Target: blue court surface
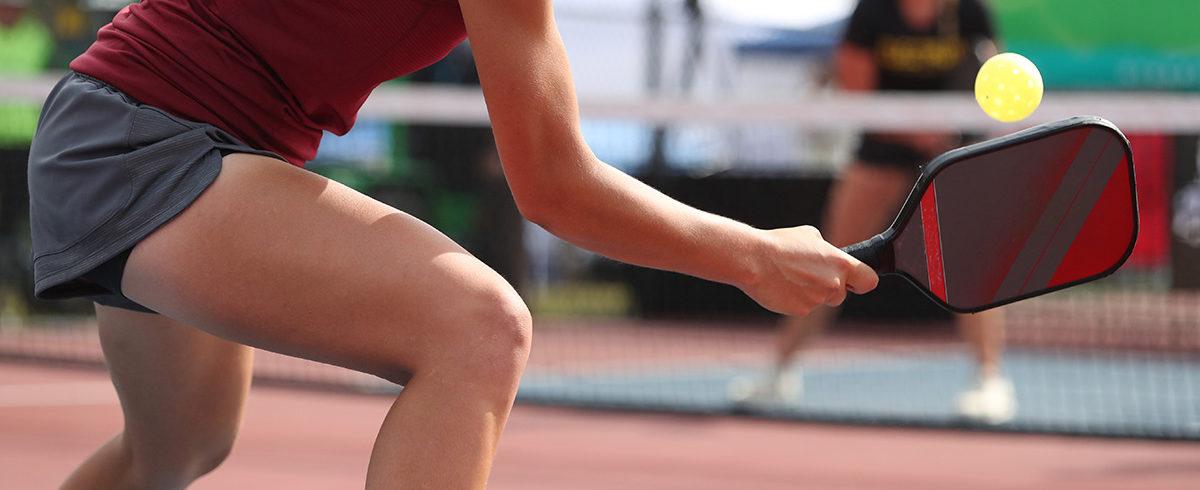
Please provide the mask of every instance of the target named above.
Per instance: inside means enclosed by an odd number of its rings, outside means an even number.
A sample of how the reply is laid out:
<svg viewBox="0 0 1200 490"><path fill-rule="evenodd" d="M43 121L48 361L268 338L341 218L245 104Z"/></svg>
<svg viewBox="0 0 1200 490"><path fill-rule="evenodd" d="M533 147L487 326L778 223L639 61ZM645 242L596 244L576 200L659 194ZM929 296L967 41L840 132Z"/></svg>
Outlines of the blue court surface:
<svg viewBox="0 0 1200 490"><path fill-rule="evenodd" d="M1062 349L1012 349L1005 355L1004 370L1016 387L1018 414L1011 422L993 427L974 426L960 419L955 412L956 396L973 381L973 363L966 354L946 352L842 356L802 363L802 395L798 400L755 407L751 412L761 416L845 422L878 423L944 427L968 427L1070 434L1200 439L1200 358L1194 354L1146 353L1122 351L1099 351L1074 352ZM588 373L529 373L523 383L518 397L525 402L698 413L728 413L738 411L726 388L732 379L762 372L751 365L705 360L688 365L659 363L606 369L593 366Z"/></svg>

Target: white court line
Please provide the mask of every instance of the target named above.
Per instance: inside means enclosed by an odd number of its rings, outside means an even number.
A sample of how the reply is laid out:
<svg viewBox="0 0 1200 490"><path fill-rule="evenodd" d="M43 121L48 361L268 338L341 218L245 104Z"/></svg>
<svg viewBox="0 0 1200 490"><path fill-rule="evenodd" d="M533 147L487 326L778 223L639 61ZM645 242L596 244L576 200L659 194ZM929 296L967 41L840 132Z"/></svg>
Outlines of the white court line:
<svg viewBox="0 0 1200 490"><path fill-rule="evenodd" d="M20 384L0 385L0 408L31 407L76 406L87 405L106 405L117 404L118 400L114 388L110 382L104 381L94 381L92 382L74 382L31 384Z"/></svg>

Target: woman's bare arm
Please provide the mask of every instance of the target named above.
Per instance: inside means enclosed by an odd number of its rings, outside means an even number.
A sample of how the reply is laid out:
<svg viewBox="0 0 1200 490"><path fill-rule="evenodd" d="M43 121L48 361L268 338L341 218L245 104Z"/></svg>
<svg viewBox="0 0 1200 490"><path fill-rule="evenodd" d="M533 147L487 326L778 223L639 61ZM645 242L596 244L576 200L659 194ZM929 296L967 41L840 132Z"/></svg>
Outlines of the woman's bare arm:
<svg viewBox="0 0 1200 490"><path fill-rule="evenodd" d="M583 141L579 128L577 103L565 51L555 24L550 0L460 0L506 176L522 214L561 238L604 255L630 263L689 274L738 286L766 307L783 313L803 314L817 304L840 304L847 288L864 293L874 287L878 279L869 268L822 240L814 228L804 227L766 231L691 208L668 197L598 160Z"/></svg>

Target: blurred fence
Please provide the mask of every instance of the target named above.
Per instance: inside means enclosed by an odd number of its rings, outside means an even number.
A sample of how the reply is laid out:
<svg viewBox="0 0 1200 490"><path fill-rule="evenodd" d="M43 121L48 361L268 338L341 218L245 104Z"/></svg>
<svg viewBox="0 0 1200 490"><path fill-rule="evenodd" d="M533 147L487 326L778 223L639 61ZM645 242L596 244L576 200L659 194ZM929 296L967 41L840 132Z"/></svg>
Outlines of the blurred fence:
<svg viewBox="0 0 1200 490"><path fill-rule="evenodd" d="M726 389L732 380L764 371L769 363L775 318L755 306L734 289L681 276L619 265L566 244L521 219L508 196L491 141L481 95L473 88L438 88L410 83L384 86L365 106L359 128L344 138L329 137L311 169L346 181L381 200L428 221L462 243L517 284L539 318L534 353L519 396L526 402L726 414L737 410ZM1051 94L1029 124L1080 113L1106 117L1131 134L1138 176L1142 231L1135 254L1123 271L1106 280L1008 307L1005 371L1014 382L1020 409L1015 419L995 429L1149 437L1200 439L1200 274L1200 252L1188 240L1191 208L1176 208L1174 199L1196 176L1196 133L1200 133L1200 97L1188 94L1121 93ZM997 134L1018 129L985 120L967 94L932 96L803 96L774 102L588 98L582 101L585 136L599 157L692 205L766 227L817 223L829 185L863 129L952 130ZM804 419L962 427L970 425L955 414L954 397L973 380L972 360L943 315L902 283L892 282L882 291L849 304L840 326L803 356L795 371L804 380L802 398L758 409L758 415ZM101 363L89 320L56 317L22 318L11 308L0 319L0 357ZM378 380L314 364L271 356L260 366L261 379L373 391L395 391ZM53 77L0 80L0 99L38 101L49 89Z"/></svg>

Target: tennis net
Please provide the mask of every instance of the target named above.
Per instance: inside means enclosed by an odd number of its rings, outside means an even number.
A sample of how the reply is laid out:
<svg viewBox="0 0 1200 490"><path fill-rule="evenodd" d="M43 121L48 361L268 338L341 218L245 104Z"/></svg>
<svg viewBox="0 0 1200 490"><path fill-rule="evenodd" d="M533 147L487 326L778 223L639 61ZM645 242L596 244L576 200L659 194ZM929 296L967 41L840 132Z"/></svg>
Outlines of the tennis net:
<svg viewBox="0 0 1200 490"><path fill-rule="evenodd" d="M1080 114L1096 114L1112 120L1132 137L1138 176L1142 231L1132 260L1112 278L1006 307L1003 371L1013 383L1018 407L1014 418L998 425L972 423L957 414L956 396L974 382L974 359L946 316L901 282L888 280L881 292L850 302L838 321L789 368L792 397L748 409L753 415L793 419L1200 440L1200 248L1200 194L1188 185L1196 178L1200 96L1156 93L1051 94L1029 124ZM537 317L534 349L519 395L521 402L696 413L743 413L747 408L731 399L731 387L769 371L779 319L758 309L735 289L681 276L620 265L566 244L521 219L505 190L487 125L485 105L477 89L400 84L384 86L368 101L356 130L343 137L328 136L311 167L433 224L501 272L520 289ZM967 94L854 96L824 93L788 99L584 99L584 133L598 157L691 205L764 227L817 224L830 183L850 157L861 130L950 130L989 135L1013 130L985 119ZM24 315L10 308L0 318L0 360L61 362L98 367L103 363L90 317L53 311ZM369 376L265 353L255 363L259 381L392 394L399 388ZM46 78L0 81L0 99L38 101L54 82Z"/></svg>

